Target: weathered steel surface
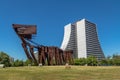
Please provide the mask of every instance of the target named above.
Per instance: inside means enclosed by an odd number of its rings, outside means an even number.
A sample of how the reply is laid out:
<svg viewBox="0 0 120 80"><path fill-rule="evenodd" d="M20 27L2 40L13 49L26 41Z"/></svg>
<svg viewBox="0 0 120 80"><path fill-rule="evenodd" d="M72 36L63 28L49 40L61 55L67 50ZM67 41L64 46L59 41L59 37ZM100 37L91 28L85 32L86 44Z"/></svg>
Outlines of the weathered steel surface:
<svg viewBox="0 0 120 80"><path fill-rule="evenodd" d="M28 39L31 39L33 34L36 34L36 25L23 25L17 24L13 24L13 27L18 36L21 37Z"/></svg>

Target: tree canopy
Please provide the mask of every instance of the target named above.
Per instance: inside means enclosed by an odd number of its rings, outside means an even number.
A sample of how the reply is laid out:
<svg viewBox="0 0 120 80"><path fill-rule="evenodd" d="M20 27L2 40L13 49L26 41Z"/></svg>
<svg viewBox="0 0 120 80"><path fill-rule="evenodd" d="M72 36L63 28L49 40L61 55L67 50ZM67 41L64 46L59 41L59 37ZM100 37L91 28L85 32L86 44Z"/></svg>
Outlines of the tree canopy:
<svg viewBox="0 0 120 80"><path fill-rule="evenodd" d="M0 52L0 64L4 64L6 66L10 66L10 62L9 55L8 55L4 52Z"/></svg>

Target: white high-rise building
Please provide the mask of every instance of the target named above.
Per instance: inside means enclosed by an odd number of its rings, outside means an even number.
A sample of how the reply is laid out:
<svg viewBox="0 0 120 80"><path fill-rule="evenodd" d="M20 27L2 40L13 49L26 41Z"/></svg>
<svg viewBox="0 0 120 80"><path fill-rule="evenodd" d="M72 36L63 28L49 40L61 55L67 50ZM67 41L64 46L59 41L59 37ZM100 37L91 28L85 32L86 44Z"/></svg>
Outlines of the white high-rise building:
<svg viewBox="0 0 120 80"><path fill-rule="evenodd" d="M99 60L104 59L104 55L99 42L97 34L96 26L95 24L88 21L84 19L81 20L76 22L72 24L69 24L64 27L64 36L63 41L61 47L61 49L66 50L73 50L73 57L76 58L87 58L89 56L94 56Z"/></svg>

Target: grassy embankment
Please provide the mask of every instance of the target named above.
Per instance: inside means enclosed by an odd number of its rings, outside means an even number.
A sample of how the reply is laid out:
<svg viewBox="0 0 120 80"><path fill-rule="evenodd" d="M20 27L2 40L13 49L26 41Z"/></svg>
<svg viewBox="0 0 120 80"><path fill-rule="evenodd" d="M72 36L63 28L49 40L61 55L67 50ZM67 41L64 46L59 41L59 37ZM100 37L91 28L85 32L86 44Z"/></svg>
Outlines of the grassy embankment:
<svg viewBox="0 0 120 80"><path fill-rule="evenodd" d="M18 67L4 68L0 68L0 80L120 80L120 67L114 67L116 66L108 67L103 67L97 66L97 67L81 66L71 66L71 68L70 69L66 69L65 66L44 66L42 67Z"/></svg>

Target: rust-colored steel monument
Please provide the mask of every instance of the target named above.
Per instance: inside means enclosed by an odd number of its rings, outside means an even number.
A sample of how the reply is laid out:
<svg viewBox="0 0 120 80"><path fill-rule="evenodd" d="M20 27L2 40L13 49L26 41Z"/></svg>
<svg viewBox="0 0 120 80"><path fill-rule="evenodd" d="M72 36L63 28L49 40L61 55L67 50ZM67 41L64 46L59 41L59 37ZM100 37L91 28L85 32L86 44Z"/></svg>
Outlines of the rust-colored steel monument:
<svg viewBox="0 0 120 80"><path fill-rule="evenodd" d="M67 63L72 64L73 64L73 59L72 54L73 54L72 50L64 51L57 47L51 46L47 46L39 45L32 41L31 40L33 35L36 34L37 30L36 32L37 28L36 30L36 25L27 25L13 24L13 27L17 35L18 35L22 42L22 46L24 50L24 52L25 52L28 59L33 62L37 64L38 66L39 64L43 65L47 64L48 65L62 65ZM37 49L38 53L38 59L36 59L34 52L35 47Z"/></svg>

